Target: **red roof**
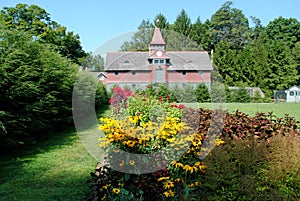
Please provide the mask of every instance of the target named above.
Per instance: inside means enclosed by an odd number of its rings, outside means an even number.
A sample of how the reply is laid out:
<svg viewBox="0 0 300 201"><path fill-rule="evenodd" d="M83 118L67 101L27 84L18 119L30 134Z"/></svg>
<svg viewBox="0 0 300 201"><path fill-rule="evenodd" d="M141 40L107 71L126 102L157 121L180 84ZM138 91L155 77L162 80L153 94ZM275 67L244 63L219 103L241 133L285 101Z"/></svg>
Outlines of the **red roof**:
<svg viewBox="0 0 300 201"><path fill-rule="evenodd" d="M161 34L161 32L159 28L157 27L155 27L155 28L152 40L150 44L151 45L166 45L166 44Z"/></svg>

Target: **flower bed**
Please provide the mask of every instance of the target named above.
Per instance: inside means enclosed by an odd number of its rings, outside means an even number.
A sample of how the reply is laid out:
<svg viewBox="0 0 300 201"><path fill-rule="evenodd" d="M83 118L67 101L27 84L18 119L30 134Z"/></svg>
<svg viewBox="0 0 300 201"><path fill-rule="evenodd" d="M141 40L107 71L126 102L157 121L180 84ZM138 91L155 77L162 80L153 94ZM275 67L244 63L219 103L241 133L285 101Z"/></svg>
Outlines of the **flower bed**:
<svg viewBox="0 0 300 201"><path fill-rule="evenodd" d="M274 136L283 135L299 135L297 128L298 122L288 116L283 119L276 118L269 114L262 114L252 117L238 111L233 114L203 109L192 109L170 102L168 97L155 96L148 93L140 94L133 94L124 90L127 95L122 94L122 89L118 88L118 95L121 99L113 95L111 103L114 107L112 116L108 118L100 118L101 124L99 128L104 134L99 140L99 144L107 154L104 165L97 167L92 179L94 186L93 195L87 200L205 200L206 190L211 189L212 184L205 178L211 173L210 168L202 159L211 151L212 147L222 147L226 143L232 147L231 142L252 140L257 144L261 144L267 147L271 143L270 139Z"/></svg>

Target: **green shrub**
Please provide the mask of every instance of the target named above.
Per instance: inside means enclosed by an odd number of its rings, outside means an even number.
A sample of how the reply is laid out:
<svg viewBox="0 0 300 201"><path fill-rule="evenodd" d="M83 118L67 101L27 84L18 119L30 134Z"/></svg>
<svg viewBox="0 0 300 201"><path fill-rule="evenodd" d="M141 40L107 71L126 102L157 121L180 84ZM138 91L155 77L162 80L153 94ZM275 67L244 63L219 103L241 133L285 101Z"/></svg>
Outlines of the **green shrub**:
<svg viewBox="0 0 300 201"><path fill-rule="evenodd" d="M199 83L197 87L195 93L198 102L209 102L210 100L210 95L208 89L206 85L202 83Z"/></svg>
<svg viewBox="0 0 300 201"><path fill-rule="evenodd" d="M1 30L0 37L1 38L0 45L1 52L0 57L0 87L1 91L0 102L1 125L0 134L0 147L4 149L8 146L18 146L25 143L33 142L50 131L60 129L72 123L72 95L73 85L76 78L79 66L72 63L55 52L47 45L40 43L31 36L21 32L13 31Z"/></svg>
<svg viewBox="0 0 300 201"><path fill-rule="evenodd" d="M192 102L196 102L197 100L195 93L195 89L192 84L189 84L189 83L184 86L174 85L170 88L171 92L176 98L177 102L186 103Z"/></svg>
<svg viewBox="0 0 300 201"><path fill-rule="evenodd" d="M249 92L244 88L241 87L237 89L228 89L227 87L226 98L226 102L236 102L245 103L249 103L251 100Z"/></svg>

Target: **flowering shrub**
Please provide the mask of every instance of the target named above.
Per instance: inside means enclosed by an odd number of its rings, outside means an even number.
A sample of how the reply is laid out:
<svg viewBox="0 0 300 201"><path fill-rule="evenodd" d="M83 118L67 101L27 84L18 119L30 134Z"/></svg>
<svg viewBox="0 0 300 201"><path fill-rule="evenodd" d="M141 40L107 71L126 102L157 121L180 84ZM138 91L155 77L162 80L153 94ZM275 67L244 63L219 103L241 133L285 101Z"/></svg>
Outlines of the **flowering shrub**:
<svg viewBox="0 0 300 201"><path fill-rule="evenodd" d="M125 200L124 196L132 199L143 200L190 200L200 188L201 176L206 167L199 157L202 153L201 147L203 139L204 133L199 132L196 128L199 121L199 114L194 116L194 111L190 112L183 104L178 104L171 102L167 94L164 99L160 96L157 97L154 90L150 95L150 87L145 95L128 93L127 97L123 90L115 87L112 106L118 113L113 113L111 117L100 119L101 124L99 129L104 132L105 137L99 138L99 145L105 149L108 154L106 160L107 166L100 167L94 175L96 185L98 190L94 195L99 200ZM125 168L129 172L134 172L138 166L137 161L125 156L123 152L135 154L148 154L155 153L163 148L170 151L169 155L156 155L147 165L157 167L156 171L145 174L132 174L119 172L108 168L111 165ZM116 99L116 97L122 97L122 99ZM178 158L175 160L169 160L173 158Z"/></svg>
<svg viewBox="0 0 300 201"><path fill-rule="evenodd" d="M128 97L132 96L133 94L134 93L129 90L131 89L126 88L124 89L119 86L117 86L113 88L113 93L109 101L109 102L112 107L114 113L117 114L119 113L121 108L126 108L127 106L127 101Z"/></svg>

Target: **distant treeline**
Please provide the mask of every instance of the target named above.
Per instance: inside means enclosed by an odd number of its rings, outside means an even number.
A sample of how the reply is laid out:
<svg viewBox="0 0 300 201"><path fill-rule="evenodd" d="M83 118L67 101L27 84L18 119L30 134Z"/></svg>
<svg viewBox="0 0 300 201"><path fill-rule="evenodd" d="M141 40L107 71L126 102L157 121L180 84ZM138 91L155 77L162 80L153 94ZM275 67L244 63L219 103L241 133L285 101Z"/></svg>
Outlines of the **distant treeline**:
<svg viewBox="0 0 300 201"><path fill-rule="evenodd" d="M228 1L221 6L208 20L202 22L199 16L193 24L186 10L182 10L177 16L174 23L169 23L166 17L161 13L156 16L152 22L144 19L138 27L138 32L134 34L131 41L124 42L121 48L124 51L132 50L147 51L148 45L151 40L153 32L150 28L155 26L160 28L167 44L167 50L206 50L211 54L213 51L213 59L214 65L222 77L224 82L228 86L241 86L260 87L268 97L273 96L273 90L281 90L286 89L294 85L299 85L300 63L300 22L294 18L288 18L279 17L269 22L267 26L263 26L258 18L254 17L250 17L254 26L250 28L249 21L240 9L234 8L232 2Z"/></svg>

